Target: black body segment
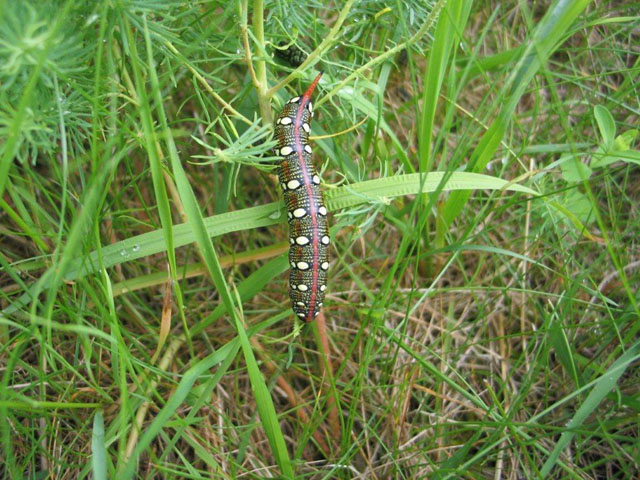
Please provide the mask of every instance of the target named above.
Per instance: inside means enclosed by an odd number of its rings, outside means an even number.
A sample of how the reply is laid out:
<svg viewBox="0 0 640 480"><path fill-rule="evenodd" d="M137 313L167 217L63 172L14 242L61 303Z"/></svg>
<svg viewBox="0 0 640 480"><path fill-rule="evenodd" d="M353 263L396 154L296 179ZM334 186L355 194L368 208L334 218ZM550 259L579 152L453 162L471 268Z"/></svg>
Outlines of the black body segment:
<svg viewBox="0 0 640 480"><path fill-rule="evenodd" d="M306 60L307 56L302 50L295 45L291 45L286 48L286 42L280 42L278 46L282 48L275 49L275 55L295 67L299 66Z"/></svg>
<svg viewBox="0 0 640 480"><path fill-rule="evenodd" d="M279 170L279 182L284 194L289 226L290 297L293 310L298 316L309 323L319 314L325 295L328 266L328 250L330 242L327 226L327 212L320 187L320 179L312 164L312 149L308 142L310 123L313 113L311 96L322 74L319 74L304 95L294 97L287 102L275 123L275 133L278 143L275 153L282 158Z"/></svg>

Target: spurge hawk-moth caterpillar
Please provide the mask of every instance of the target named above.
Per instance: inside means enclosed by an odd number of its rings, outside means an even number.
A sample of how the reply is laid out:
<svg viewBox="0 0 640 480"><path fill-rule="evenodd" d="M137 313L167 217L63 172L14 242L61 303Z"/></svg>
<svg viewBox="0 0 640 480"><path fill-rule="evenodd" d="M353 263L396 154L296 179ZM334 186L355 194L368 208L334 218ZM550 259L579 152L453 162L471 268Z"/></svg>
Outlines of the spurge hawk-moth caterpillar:
<svg viewBox="0 0 640 480"><path fill-rule="evenodd" d="M312 164L312 150L308 142L310 123L313 113L311 97L323 73L320 73L302 96L295 96L287 102L275 122L275 134L278 144L274 152L282 158L279 169L279 181L283 191L288 217L290 241L289 260L291 266L289 295L294 313L305 321L310 322L319 314L325 294L328 268L328 250L330 241L327 225L327 212L320 187L320 179Z"/></svg>

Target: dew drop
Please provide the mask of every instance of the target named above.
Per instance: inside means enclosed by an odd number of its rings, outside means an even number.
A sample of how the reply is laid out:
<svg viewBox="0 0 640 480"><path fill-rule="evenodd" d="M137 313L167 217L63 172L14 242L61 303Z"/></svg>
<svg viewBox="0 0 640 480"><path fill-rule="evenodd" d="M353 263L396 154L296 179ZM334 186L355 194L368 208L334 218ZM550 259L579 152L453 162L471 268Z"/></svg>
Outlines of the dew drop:
<svg viewBox="0 0 640 480"><path fill-rule="evenodd" d="M282 215L282 211L280 208L269 215L269 218L272 219L279 219Z"/></svg>
<svg viewBox="0 0 640 480"><path fill-rule="evenodd" d="M95 22L99 17L98 14L91 14L87 19L85 23L85 26L89 26Z"/></svg>

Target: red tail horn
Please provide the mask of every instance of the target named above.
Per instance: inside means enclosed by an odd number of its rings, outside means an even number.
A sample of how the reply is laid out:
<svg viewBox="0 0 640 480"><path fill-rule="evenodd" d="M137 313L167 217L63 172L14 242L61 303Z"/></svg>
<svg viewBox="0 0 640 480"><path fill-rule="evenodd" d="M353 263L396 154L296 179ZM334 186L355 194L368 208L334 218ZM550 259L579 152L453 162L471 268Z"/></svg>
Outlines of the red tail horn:
<svg viewBox="0 0 640 480"><path fill-rule="evenodd" d="M310 100L311 97L319 81L323 74L322 70L315 78L314 80L308 88L303 95L303 100Z"/></svg>

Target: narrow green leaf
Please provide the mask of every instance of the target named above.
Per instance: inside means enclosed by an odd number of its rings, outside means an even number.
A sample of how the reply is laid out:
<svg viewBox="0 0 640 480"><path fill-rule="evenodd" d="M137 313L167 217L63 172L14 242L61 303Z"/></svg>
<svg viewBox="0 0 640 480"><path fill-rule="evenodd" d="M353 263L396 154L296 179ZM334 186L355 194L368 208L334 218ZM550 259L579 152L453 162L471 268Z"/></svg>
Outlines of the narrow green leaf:
<svg viewBox="0 0 640 480"><path fill-rule="evenodd" d="M423 107L420 121L419 148L419 171L424 173L432 169L431 152L435 113L444 77L450 65L452 48L459 43L461 35L465 28L469 13L470 2L463 0L450 0L444 7L438 18L431 49L429 53L429 60L425 68L424 79Z"/></svg>
<svg viewBox="0 0 640 480"><path fill-rule="evenodd" d="M562 434L558 442L544 464L541 470L541 478L547 478L553 468L557 462L561 453L569 444L575 435L575 429L579 428L590 414L597 408L605 397L616 384L618 380L630 364L639 358L635 354L640 342L637 342L632 346L614 362L611 366L598 380L586 399L578 409Z"/></svg>
<svg viewBox="0 0 640 480"><path fill-rule="evenodd" d="M606 148L610 148L613 144L615 137L616 128L614 119L608 109L605 106L599 105L594 106L594 114L598 127Z"/></svg>
<svg viewBox="0 0 640 480"><path fill-rule="evenodd" d="M164 178L162 162L159 153L159 143L154 125L154 121L147 93L147 83L143 78L138 59L136 45L131 28L127 25L126 32L131 51L131 63L134 74L137 94L139 98L139 112L144 134L144 141L149 161L155 198L162 227L170 274L175 292L175 296L178 306L177 310L181 317L183 326L188 333L187 323L184 314L182 295L179 285L176 260L173 242L173 223L170 205ZM152 92L157 100L160 90L156 75L151 75ZM167 126L165 112L160 112L161 123L166 132ZM161 336L157 349L158 353L163 347L166 338ZM145 35L149 44L148 31L145 27Z"/></svg>
<svg viewBox="0 0 640 480"><path fill-rule="evenodd" d="M399 175L372 180L325 191L325 198L328 210L333 211L362 204L378 202L387 203L393 198L399 196L436 191L447 174L443 172L433 172L426 175L416 174ZM286 219L286 212L282 201L208 217L204 221L208 236L217 236L232 232L284 223ZM161 252L166 248L160 231L153 231L124 240L102 248L103 263L108 267ZM462 172L453 172L448 179L441 191L447 191L471 189L499 190L503 189L516 192L538 195L535 191L521 185L487 175ZM97 252L93 252L86 258L76 259L66 276L65 280L72 280L95 271L94 266L97 262ZM177 248L194 242L194 236L187 223L174 226L174 243Z"/></svg>
<svg viewBox="0 0 640 480"><path fill-rule="evenodd" d="M181 405L189 394L195 382L199 378L216 365L222 362L230 356L235 356L239 347L239 343L236 338L215 352L198 362L185 373L172 395L155 417L149 427L141 436L131 457L119 475L120 479L125 480L133 478L138 458L165 426L170 419Z"/></svg>
<svg viewBox="0 0 640 480"><path fill-rule="evenodd" d="M108 478L107 471L107 455L105 441L104 420L102 411L98 410L94 415L92 435L92 444L91 446L92 456L91 460L92 464L92 472L94 480L105 480Z"/></svg>
<svg viewBox="0 0 640 480"><path fill-rule="evenodd" d="M537 192L524 186L491 176L465 172L432 172L424 175L418 173L379 178L326 191L325 196L328 210L332 211L367 203L387 203L394 197L436 191L446 176L448 179L440 191L485 189L486 190L506 190L534 195L538 195ZM99 252L95 251L84 257L70 259L70 264L65 275L64 280L72 280L85 276L98 270L100 256L105 267L109 267L164 251L166 247L162 231L158 230L129 238L103 248ZM285 222L286 214L283 202L275 202L269 204L212 216L203 220L207 236L217 236L227 233L272 225ZM195 242L195 236L188 223L173 226L174 247L182 246ZM2 311L7 314L13 313L26 304L31 298L30 293L25 293Z"/></svg>
<svg viewBox="0 0 640 480"><path fill-rule="evenodd" d="M473 152L469 164L468 171L479 172L483 171L496 152L513 117L514 112L521 98L526 91L530 82L552 53L559 47L576 18L590 4L589 0L556 0L536 27L531 39L522 52L521 58L508 79L501 93L505 99L503 109L484 135ZM449 198L442 210L443 221L441 228L447 228L462 211L470 196L470 192L454 192Z"/></svg>
<svg viewBox="0 0 640 480"><path fill-rule="evenodd" d="M568 339L559 319L555 315L551 320L549 327L549 339L555 350L556 355L562 364L566 372L571 378L578 389L581 385L573 355L573 352L569 343Z"/></svg>

